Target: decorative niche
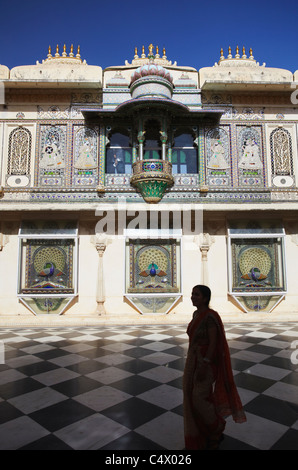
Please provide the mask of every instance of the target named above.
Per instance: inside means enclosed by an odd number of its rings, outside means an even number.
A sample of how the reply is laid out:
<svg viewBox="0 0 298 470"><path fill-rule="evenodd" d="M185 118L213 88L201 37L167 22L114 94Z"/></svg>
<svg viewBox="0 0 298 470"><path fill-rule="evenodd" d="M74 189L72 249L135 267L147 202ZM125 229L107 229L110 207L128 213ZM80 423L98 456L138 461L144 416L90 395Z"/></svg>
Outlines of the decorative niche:
<svg viewBox="0 0 298 470"><path fill-rule="evenodd" d="M41 223L36 221L23 223L19 231L19 265L18 296L21 302L34 314L62 314L70 303L77 296L77 261L78 237L76 223L72 222L51 222Z"/></svg>
<svg viewBox="0 0 298 470"><path fill-rule="evenodd" d="M125 296L134 307L142 314L167 314L179 300L181 297L181 239L175 232L172 237L164 237L161 229L156 231L128 230L126 234L126 261L125 284Z"/></svg>

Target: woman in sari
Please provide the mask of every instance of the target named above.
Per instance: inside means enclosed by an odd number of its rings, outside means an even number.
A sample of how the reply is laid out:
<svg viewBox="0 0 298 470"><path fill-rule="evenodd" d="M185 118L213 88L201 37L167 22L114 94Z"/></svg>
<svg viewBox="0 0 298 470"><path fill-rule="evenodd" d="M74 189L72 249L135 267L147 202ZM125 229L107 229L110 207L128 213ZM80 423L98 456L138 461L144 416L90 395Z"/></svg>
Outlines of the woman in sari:
<svg viewBox="0 0 298 470"><path fill-rule="evenodd" d="M184 371L183 392L185 448L189 450L217 449L223 437L223 432L225 428L225 418L232 416L235 422L241 423L247 420L234 382L230 359L230 355L223 324L218 313L208 307L212 291L206 286L198 285L193 288L191 299L193 304L198 309L194 312L192 321L188 324L189 347Z"/></svg>

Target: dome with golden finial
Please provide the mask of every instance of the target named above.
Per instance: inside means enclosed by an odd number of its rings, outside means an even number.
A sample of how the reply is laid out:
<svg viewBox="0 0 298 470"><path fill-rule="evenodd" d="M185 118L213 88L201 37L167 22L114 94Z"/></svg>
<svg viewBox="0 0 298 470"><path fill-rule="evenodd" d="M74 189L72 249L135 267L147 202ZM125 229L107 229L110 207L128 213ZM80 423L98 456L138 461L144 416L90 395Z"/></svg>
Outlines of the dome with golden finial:
<svg viewBox="0 0 298 470"><path fill-rule="evenodd" d="M96 84L97 87L102 81L102 71L101 67L97 66L88 65L85 60L81 60L80 49L79 45L75 54L73 45L71 45L69 54L67 53L65 44L64 44L62 53L59 52L59 45L56 46L56 50L52 52L51 46L49 46L47 57L41 63L37 61L35 65L18 66L13 68L10 73L10 77L11 81L34 80L36 84L46 82L48 86L56 86L57 81L60 82L67 82L80 85L79 84L83 82L90 82Z"/></svg>
<svg viewBox="0 0 298 470"><path fill-rule="evenodd" d="M173 79L170 73L163 66L157 65L153 63L149 63L137 68L134 72L131 77L131 84L135 82L137 80L144 77L155 76L161 77L167 80L171 83L173 82Z"/></svg>

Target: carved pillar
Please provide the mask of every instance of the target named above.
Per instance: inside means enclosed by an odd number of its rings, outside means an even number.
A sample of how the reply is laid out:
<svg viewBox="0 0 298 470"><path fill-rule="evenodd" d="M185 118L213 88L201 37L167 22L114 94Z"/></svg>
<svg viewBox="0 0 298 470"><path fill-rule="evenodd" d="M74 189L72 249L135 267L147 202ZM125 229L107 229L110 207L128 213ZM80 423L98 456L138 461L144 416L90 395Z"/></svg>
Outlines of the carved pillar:
<svg viewBox="0 0 298 470"><path fill-rule="evenodd" d="M103 256L107 246L108 242L105 236L98 235L93 237L92 241L95 246L99 256L98 265L97 281L96 290L96 299L97 305L96 312L98 315L102 315L106 314L105 305L104 307L105 299L104 281L103 270Z"/></svg>
<svg viewBox="0 0 298 470"><path fill-rule="evenodd" d="M209 233L202 233L199 235L194 237L194 242L198 245L201 252L201 284L205 285L209 285L208 259L208 252L211 246L214 241L213 237L210 236Z"/></svg>

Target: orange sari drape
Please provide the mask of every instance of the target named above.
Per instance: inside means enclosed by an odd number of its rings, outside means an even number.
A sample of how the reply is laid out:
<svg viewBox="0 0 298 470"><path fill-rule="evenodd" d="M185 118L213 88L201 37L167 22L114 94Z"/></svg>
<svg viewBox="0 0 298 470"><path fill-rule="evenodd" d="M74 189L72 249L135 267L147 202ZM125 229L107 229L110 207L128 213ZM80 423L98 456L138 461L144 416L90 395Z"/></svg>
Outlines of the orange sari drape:
<svg viewBox="0 0 298 470"><path fill-rule="evenodd" d="M220 317L214 310L207 309L192 320L188 326L187 332L189 336L189 348L185 366L183 382L183 391L185 447L189 450L207 449L208 443L219 441L225 428L225 418L232 416L235 422L240 423L246 421L246 419L238 392L234 382L229 349L225 334L224 327ZM211 321L212 326L216 325L217 335L216 349L211 364L205 367L206 372L203 377L197 375L208 347L208 325Z"/></svg>

